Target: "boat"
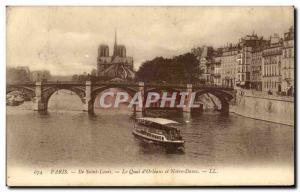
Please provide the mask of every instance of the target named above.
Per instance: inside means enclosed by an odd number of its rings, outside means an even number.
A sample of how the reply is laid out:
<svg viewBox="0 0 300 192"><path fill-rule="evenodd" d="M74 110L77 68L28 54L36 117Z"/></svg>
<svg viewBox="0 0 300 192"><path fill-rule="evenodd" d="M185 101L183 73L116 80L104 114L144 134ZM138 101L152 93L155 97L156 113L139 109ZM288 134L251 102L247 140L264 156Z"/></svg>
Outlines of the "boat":
<svg viewBox="0 0 300 192"><path fill-rule="evenodd" d="M6 101L6 105L11 106L17 106L23 103L24 101L24 99L18 96L11 96L7 97Z"/></svg>
<svg viewBox="0 0 300 192"><path fill-rule="evenodd" d="M6 103L7 106L17 106L20 104L16 101L11 99L9 100L7 100Z"/></svg>
<svg viewBox="0 0 300 192"><path fill-rule="evenodd" d="M19 96L14 97L14 100L18 103L20 104L24 102L24 98L22 96L18 95Z"/></svg>
<svg viewBox="0 0 300 192"><path fill-rule="evenodd" d="M141 118L137 118L134 125L133 134L138 138L148 143L157 144L168 148L177 149L183 149L184 147L184 141L180 133L180 131L178 127L179 123L175 121L167 119L161 118L148 117L145 117Z"/></svg>

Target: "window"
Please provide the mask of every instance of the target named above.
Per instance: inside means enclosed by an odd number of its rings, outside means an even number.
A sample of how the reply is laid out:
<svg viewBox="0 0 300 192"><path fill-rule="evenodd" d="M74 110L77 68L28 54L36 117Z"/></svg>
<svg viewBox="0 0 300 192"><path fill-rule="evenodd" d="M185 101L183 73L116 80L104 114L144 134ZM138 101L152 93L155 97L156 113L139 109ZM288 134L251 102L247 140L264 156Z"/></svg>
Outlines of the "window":
<svg viewBox="0 0 300 192"><path fill-rule="evenodd" d="M272 77L273 73L273 66L271 66L270 70L270 74Z"/></svg>
<svg viewBox="0 0 300 192"><path fill-rule="evenodd" d="M274 87L273 80L271 83L271 88L273 88Z"/></svg>

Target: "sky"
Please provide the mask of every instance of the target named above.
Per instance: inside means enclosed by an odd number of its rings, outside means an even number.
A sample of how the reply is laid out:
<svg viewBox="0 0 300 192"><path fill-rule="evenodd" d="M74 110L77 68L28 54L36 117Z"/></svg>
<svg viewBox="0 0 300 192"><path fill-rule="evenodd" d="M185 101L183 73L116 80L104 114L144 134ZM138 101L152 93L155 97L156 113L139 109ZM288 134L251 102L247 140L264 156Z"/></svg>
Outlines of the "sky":
<svg viewBox="0 0 300 192"><path fill-rule="evenodd" d="M54 75L64 75L81 74L97 68L97 49L100 44L107 44L110 48L110 55L112 54L115 30L117 30L117 38L118 44L125 44L127 51L127 56L133 56L135 71L145 60L150 60L158 56L171 57L188 52L195 47L204 45L217 47L221 47L228 43L236 43L241 37L254 32L266 38L275 33L281 36L294 24L293 7L7 7L7 26L6 30L7 42L7 67L24 66L29 66L30 70L48 70Z"/></svg>

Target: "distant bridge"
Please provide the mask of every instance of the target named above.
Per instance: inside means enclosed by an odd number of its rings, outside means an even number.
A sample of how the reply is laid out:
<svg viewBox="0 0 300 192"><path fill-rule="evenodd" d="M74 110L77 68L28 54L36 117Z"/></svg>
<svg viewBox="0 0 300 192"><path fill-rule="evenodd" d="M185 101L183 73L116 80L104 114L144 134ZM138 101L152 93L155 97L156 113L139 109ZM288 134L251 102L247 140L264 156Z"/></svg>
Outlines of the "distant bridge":
<svg viewBox="0 0 300 192"><path fill-rule="evenodd" d="M8 83L6 87L6 94L7 94L13 91L20 91L32 98L34 106L33 105L33 110L42 111L46 111L48 107L48 102L53 93L61 89L69 90L77 94L81 100L83 104L83 110L93 114L94 110L93 105L98 94L110 88L117 88L121 89L125 91L132 96L137 92L141 92L143 96L151 91L167 90L180 91L184 91L189 93L196 92L196 96L204 94L209 93L215 96L220 100L221 104L221 112L225 114L229 114L229 104L230 100L234 98L234 90L232 87L222 86L209 85L197 84L193 85L193 84L149 84L142 82L96 82L88 81L84 82L68 81L49 81L45 82L24 82ZM192 110L187 107L182 110L185 112L189 112ZM144 107L141 109L136 109L137 111L141 111L145 110ZM190 97L185 98L188 100Z"/></svg>

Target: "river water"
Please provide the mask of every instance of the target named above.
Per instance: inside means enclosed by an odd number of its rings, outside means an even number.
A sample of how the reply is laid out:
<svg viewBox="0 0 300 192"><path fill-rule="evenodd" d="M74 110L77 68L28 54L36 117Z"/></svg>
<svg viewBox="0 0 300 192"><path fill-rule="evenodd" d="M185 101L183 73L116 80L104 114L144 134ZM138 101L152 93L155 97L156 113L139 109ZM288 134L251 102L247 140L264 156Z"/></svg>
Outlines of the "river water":
<svg viewBox="0 0 300 192"><path fill-rule="evenodd" d="M201 115L195 115L188 117L182 114L170 113L164 113L160 115L177 121L182 124L181 130L183 138L186 142L184 153L169 153L161 149L143 145L132 135L133 121L131 110L125 109L96 110L96 116L91 116L81 110L81 101L74 95L58 94L51 97L49 105L48 113L39 113L31 110L31 103L28 102L16 107L7 106L7 162L9 166L38 166L42 167L61 166L105 166L128 165L200 165L208 166L225 165L232 166L238 165L247 167L258 165L293 166L294 136L294 127L251 119L232 114L227 117L222 116L217 112L205 112Z"/></svg>

